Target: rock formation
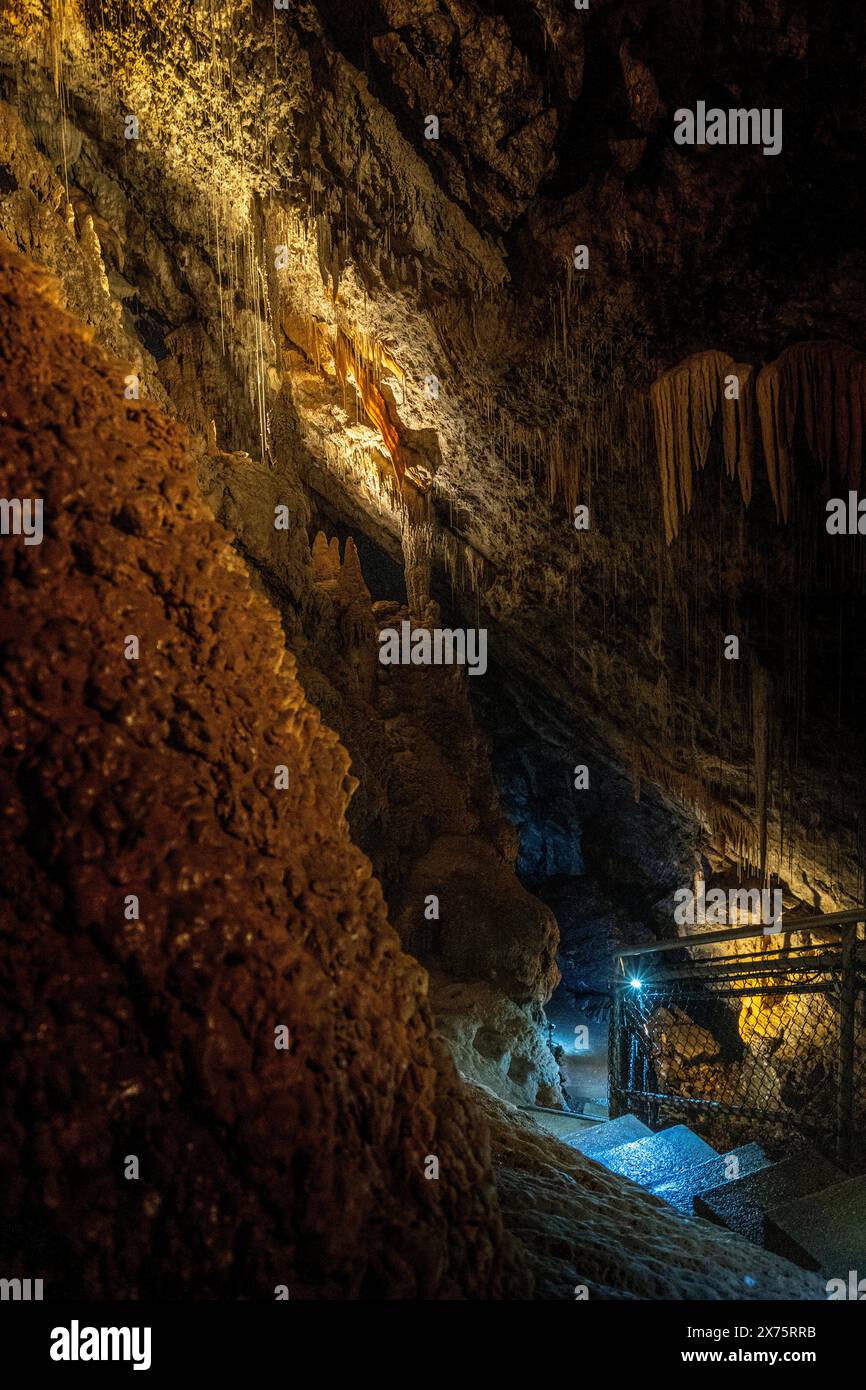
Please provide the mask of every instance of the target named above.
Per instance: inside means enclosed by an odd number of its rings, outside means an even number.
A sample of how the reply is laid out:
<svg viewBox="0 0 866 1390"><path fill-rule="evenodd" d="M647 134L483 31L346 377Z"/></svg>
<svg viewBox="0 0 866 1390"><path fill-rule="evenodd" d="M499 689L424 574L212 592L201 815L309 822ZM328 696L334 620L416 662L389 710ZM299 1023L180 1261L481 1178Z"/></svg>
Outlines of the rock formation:
<svg viewBox="0 0 866 1390"><path fill-rule="evenodd" d="M786 523L790 519L794 479L794 455L801 443L827 483L857 490L863 470L864 432L863 428L866 361L862 354L841 343L797 343L757 371L749 364L737 364L723 353L713 351L696 354L661 376L651 387L666 536L669 544L679 531L680 519L692 508L693 470L702 470L707 461L714 425L721 413L721 434L727 477L737 479L744 505L751 501L757 442L760 438L768 483L778 516Z"/></svg>
<svg viewBox="0 0 866 1390"><path fill-rule="evenodd" d="M304 695L273 608L255 590L227 535L201 500L184 433L153 405L124 398L124 369L107 363L84 328L58 308L56 287L42 271L0 247L2 486L11 495L34 492L45 502L44 546L5 545L0 719L4 730L4 910L1 978L4 1073L0 1170L6 1200L1 1252L8 1267L30 1267L34 1248L52 1296L270 1298L284 1284L295 1298L570 1297L578 1279L611 1296L643 1292L730 1291L745 1260L760 1296L811 1296L807 1277L700 1224L680 1222L623 1183L529 1129L510 1147L511 1119L491 1101L462 1087L431 1026L424 971L400 949L369 863L348 838L345 814L351 783L346 752ZM639 1240L665 1245L665 1270L635 1262L633 1245L587 1247L577 1226L568 1252L537 1212L527 1227L523 1201L549 1167L545 1154L572 1169L549 1196L565 1215L628 1211ZM491 1168L488 1112L497 1128L498 1178ZM439 1159L439 1180L424 1180L429 1157Z"/></svg>
<svg viewBox="0 0 866 1390"><path fill-rule="evenodd" d="M711 849L749 869L761 863L803 899L829 909L860 897L861 796L839 749L861 745L850 668L861 660L805 614L821 610L841 563L851 626L863 594L855 556L816 534L826 480L858 477L864 303L856 253L857 154L831 136L858 90L856 41L842 60L830 36L848 13L839 0L815 23L799 0L777 25L750 2L731 31L661 0L573 15L533 0L523 21L440 0L417 16L379 0L352 7L304 0L276 17L259 4L242 21L229 4L218 17L180 0L158 6L29 1L9 8L0 27L0 82L5 155L0 230L60 275L67 300L141 376L143 389L228 454L261 458L282 493L302 488L405 565L410 609L419 618L432 585L456 581L455 602L497 624L501 657L597 734L619 761L690 808ZM670 140L670 113L733 64L759 106L784 93L797 135L798 180L758 151L720 161ZM735 630L770 673L780 737L771 751L765 855L753 823L753 743L749 683L721 658L717 633ZM824 716L822 672L832 671L843 692L839 747ZM739 402L716 400L723 358L741 385ZM800 498L787 532L771 525L790 511L795 470ZM821 731L807 743L787 733L807 719ZM575 504L590 506L589 531L574 533ZM694 747L689 777L675 763L682 746ZM739 483L716 501L718 469ZM575 247L588 247L589 270L575 269ZM836 187L855 201L835 217ZM424 137L432 102L440 139ZM833 110L813 122L827 91ZM678 406L661 398L679 380Z"/></svg>
<svg viewBox="0 0 866 1390"><path fill-rule="evenodd" d="M148 403L125 402L123 370L107 365L81 328L56 309L44 277L4 251L2 263L3 493L35 492L45 500L45 548L2 548L5 604L2 721L6 734L3 1008L6 1067L2 1160L6 1210L3 1257L19 1268L38 1238L52 1294L124 1297L179 1295L268 1297L281 1282L297 1297L493 1295L522 1286L506 1247L489 1178L483 1130L465 1149L454 1138L470 1128L454 1074L431 1033L424 974L401 950L370 867L346 834L349 757L303 695L274 610L252 591L243 565L199 496L182 432ZM464 1248L452 1204L460 1191L477 1209ZM424 1182L426 1155L436 1154L450 1180ZM139 1160L140 1181L124 1180L128 1155ZM123 656L131 634L139 640L136 659ZM287 788L274 786L280 765L288 770Z"/></svg>
<svg viewBox="0 0 866 1390"><path fill-rule="evenodd" d="M8 488L53 488L45 546L2 552L14 587L10 623L34 604L30 645L4 648L15 817L21 816L20 959L8 982L28 1000L50 967L49 1015L71 1003L49 1052L19 1013L28 1048L10 1086L35 1106L35 1179L15 1178L13 1239L31 1222L89 1291L118 1279L112 1222L143 1236L124 1288L146 1292L152 1248L166 1250L153 1281L184 1286L202 1248L201 1292L255 1293L283 1281L301 1296L562 1296L548 1237L508 1214L509 1178L494 1186L484 1108L505 1134L514 1104L563 1100L543 1013L558 980L580 999L599 993L614 945L671 932L670 894L697 871L780 885L789 904L824 910L863 901L863 566L858 538L827 534L825 502L863 484L864 375L862 34L840 53L835 36L850 7L744 0L729 26L709 7L653 0L580 12L549 0L491 6L480 0L298 0L288 10L176 0L16 0L0 14L0 232L30 265L4 260L9 385L30 400L46 448L26 454L16 416ZM672 114L699 93L784 108L798 162L674 143ZM478 683L455 669L384 668L376 657L380 630L405 621L416 629L469 624L489 632L490 674ZM83 1164L93 1221L67 1260L58 1194L66 1151ZM159 1174L145 1197L146 1225L103 1155L132 1152L151 1135ZM49 1068L78 1053L81 1075L63 1080L88 1106L53 1125ZM317 1021L285 1057L265 1044L281 1008ZM170 1112L174 1144L209 1145L202 1178L155 1140ZM326 1231L322 1212L342 1205L354 1164L364 1171L341 1232ZM308 1069L331 1077L286 1102L278 1078ZM417 1178L426 1153L462 1174L455 1187ZM127 874L142 876L140 928L122 918ZM28 378L14 325L46 336ZM145 823L173 850L155 866L133 828ZM630 1292L624 1266L586 1274L601 1289ZM288 1170L310 1187L308 1210L280 1196ZM182 1210L224 1211L220 1238ZM572 1213L575 1194L556 1181L551 1208ZM128 635L141 640L139 663L115 657ZM479 1110L453 1067L486 1089ZM547 1139L532 1135L530 1165L543 1162ZM773 1020L740 1020L750 1041Z"/></svg>

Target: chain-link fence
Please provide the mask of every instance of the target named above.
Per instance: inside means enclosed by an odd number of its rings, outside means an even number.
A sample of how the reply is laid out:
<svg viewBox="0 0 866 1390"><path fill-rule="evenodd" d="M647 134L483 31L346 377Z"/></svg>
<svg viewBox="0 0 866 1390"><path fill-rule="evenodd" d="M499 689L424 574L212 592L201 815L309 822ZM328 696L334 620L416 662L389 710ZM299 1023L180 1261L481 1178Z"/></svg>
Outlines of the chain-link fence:
<svg viewBox="0 0 866 1390"><path fill-rule="evenodd" d="M632 1111L653 1129L684 1122L720 1151L757 1139L773 1158L786 1151L799 1136L847 1167L866 1168L866 949L854 924L836 926L823 919L821 933L800 930L796 935L749 936L742 931L716 934L705 944L670 951L670 942L634 950L615 959L610 1047L610 1116Z"/></svg>

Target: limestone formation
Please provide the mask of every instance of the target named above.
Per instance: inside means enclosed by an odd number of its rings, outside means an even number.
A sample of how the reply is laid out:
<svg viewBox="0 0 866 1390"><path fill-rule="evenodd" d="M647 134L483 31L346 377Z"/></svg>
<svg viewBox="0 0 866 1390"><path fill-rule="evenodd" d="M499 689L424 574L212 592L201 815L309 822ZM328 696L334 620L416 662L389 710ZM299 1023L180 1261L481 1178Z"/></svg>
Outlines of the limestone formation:
<svg viewBox="0 0 866 1390"><path fill-rule="evenodd" d="M8 1056L0 1160L5 1200L3 1267L26 1268L35 1244L51 1296L270 1299L279 1283L296 1299L571 1297L579 1279L604 1296L721 1296L740 1291L747 1270L753 1296L810 1297L809 1279L763 1253L689 1222L462 1087L432 1029L423 969L401 951L369 864L347 835L348 755L303 693L275 611L253 588L243 563L201 499L184 431L148 403L124 399L123 372L94 347L91 333L60 310L50 278L0 247L3 489L39 492L48 513L43 548L5 544L1 552L6 600L0 698L5 744L3 1043ZM444 1181L424 1182L423 1163L436 1154ZM137 659L123 657L130 628L140 639ZM289 787L276 789L275 764L289 767ZM139 1179L125 1177L130 1154L139 1159Z"/></svg>
<svg viewBox="0 0 866 1390"><path fill-rule="evenodd" d="M5 737L3 1041L9 1056L0 1155L5 1203L3 1267L25 1268L35 1239L51 1295L269 1298L279 1282L297 1298L491 1296L528 1287L510 1253L490 1180L483 1127L474 1132L454 1072L431 1033L423 971L401 951L369 864L346 834L348 755L303 695L274 610L252 590L243 564L200 498L183 431L146 403L124 401L122 370L105 362L83 329L57 309L45 276L4 250L0 264L3 489L43 496L47 518L43 548L3 545L5 636L0 700ZM448 1181L424 1183L424 1158L437 1153ZM122 1163L129 1152L140 1158L141 1182L126 1182ZM127 633L139 637L140 657L123 660ZM289 766L289 789L275 790L275 765ZM275 1048L275 1029L288 1028L289 1048Z"/></svg>
<svg viewBox="0 0 866 1390"><path fill-rule="evenodd" d="M70 1291L186 1292L257 1297L280 1279L299 1297L566 1297L584 1276L603 1296L732 1294L737 1256L647 1205L588 1165L575 1167L493 1101L562 1100L542 1013L556 984L599 1011L614 946L671 932L671 895L697 872L776 885L814 911L863 901L863 547L824 528L826 498L862 487L866 386L862 155L851 113L860 109L863 36L838 45L851 6L741 0L731 26L711 6L495 4L480 0L293 0L291 6L159 0L14 0L0 12L0 232L29 264L3 259L0 371L31 415L0 410L7 489L46 486L45 544L1 550L10 590L0 681L6 709L13 911L4 995L12 998L5 1166L31 1135L10 1180L9 1258L18 1258L27 1228L79 1282ZM803 1094L827 1095L827 1046L796 1055L797 1012L763 997L731 1022L743 1054L683 1056L674 1026L667 1064L747 1105L763 1087L792 1112ZM785 107L786 157L676 145L673 112L721 86L713 100ZM487 631L489 673L381 665L379 630L403 623ZM134 1143L154 1156L136 1208L111 1164ZM281 1010L306 1020L285 1058L263 1040ZM456 1181L418 1182L417 1153L434 1148ZM143 881L141 922L116 915L129 873ZM142 641L138 661L112 656L131 633ZM73 1190L88 1220L64 1225ZM471 1100L456 1072L488 1089ZM606 1252L591 1234L600 1210Z"/></svg>
<svg viewBox="0 0 866 1390"><path fill-rule="evenodd" d="M816 618L838 564L853 594L863 591L852 547L811 549L828 479L858 486L863 434L862 294L857 279L857 154L832 143L858 90L856 43L842 64L801 8L777 26L750 0L731 33L701 12L677 14L676 60L662 38L670 21L663 0L588 16L536 0L521 18L436 0L419 15L381 0L348 9L332 0L303 0L277 16L257 5L250 16L169 0L129 7L21 0L0 18L0 232L59 275L66 303L95 327L99 341L141 375L142 392L187 422L200 444L260 462L283 492L301 488L404 565L415 617L444 580L467 612L482 604L514 669L532 681L543 668L547 696L593 730L637 779L653 780L693 810L710 849L760 857L751 784L754 737L748 698L733 670L719 677L710 635L734 620L761 652L781 708L767 816L767 869L828 907L858 896L857 848L847 829L814 835L811 825L852 825L860 794L824 723L822 670L853 691L845 657ZM665 121L730 52L757 85L790 63L790 99L808 130L821 82L832 108L800 153L809 171L795 187L764 159L719 161L671 144ZM308 595L299 553L273 553L272 593L295 571L287 628L314 627L323 610ZM844 747L861 738L854 696L843 701ZM804 622L818 656L803 680L797 656ZM718 397L721 358L740 384L739 400ZM822 726L815 740L789 738L805 709ZM127 141L119 113L134 97L140 138ZM695 748L690 784L674 766L676 747ZM844 217L833 215L826 182L849 190ZM423 137L430 104L439 112L440 140ZM748 596L759 591L769 604L766 630ZM575 535L575 505L589 506L590 528ZM578 245L591 253L587 271L574 265ZM718 469L737 485L718 488ZM769 250L781 237L791 256Z"/></svg>
<svg viewBox="0 0 866 1390"><path fill-rule="evenodd" d="M758 434L770 490L779 518L790 521L796 456L802 451L823 474L826 482L857 489L863 469L863 382L866 371L863 355L843 343L797 343L758 370L715 351L697 354L663 374L651 387L666 536L669 544L679 532L681 518L692 509L693 472L705 468L718 412L722 412L721 436L727 476L737 480L744 505L751 501Z"/></svg>

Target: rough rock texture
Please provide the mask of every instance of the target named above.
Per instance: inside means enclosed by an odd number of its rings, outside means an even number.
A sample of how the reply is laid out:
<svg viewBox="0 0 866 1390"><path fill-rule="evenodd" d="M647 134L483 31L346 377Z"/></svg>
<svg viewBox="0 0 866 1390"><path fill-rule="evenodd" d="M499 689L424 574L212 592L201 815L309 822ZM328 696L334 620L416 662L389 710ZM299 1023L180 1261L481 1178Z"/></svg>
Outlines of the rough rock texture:
<svg viewBox="0 0 866 1390"><path fill-rule="evenodd" d="M283 1283L295 1298L571 1297L578 1282L600 1297L810 1297L806 1275L700 1223L679 1219L661 1204L537 1132L485 1094L464 1089L431 1029L424 974L388 925L380 887L347 833L348 755L303 694L275 612L255 590L227 535L201 500L183 432L150 404L125 399L123 369L108 363L79 325L61 311L43 272L0 247L1 488L9 496L43 498L46 531L39 547L7 535L0 546L5 602L0 641L4 894L0 964L2 1256L4 1268L27 1268L46 1281L47 1295L267 1298ZM440 1159L439 1180L423 1177L430 1156ZM275 786L275 767L289 771L287 789ZM288 1048L274 1047L278 1027L288 1028Z"/></svg>
<svg viewBox="0 0 866 1390"><path fill-rule="evenodd" d="M461 1075L511 1103L559 1107L564 1101L559 1072L553 1053L546 1043L540 1025L544 1016L538 1005L516 1003L496 988L484 982L456 982L446 974L430 969L430 1001L437 1026Z"/></svg>
<svg viewBox="0 0 866 1390"><path fill-rule="evenodd" d="M421 956L437 959L448 974L457 979L491 979L516 1002L546 1002L559 978L556 962L558 931L552 912L521 888L486 843L475 837L445 836L436 841L427 855L417 863L407 890L407 903L403 916L408 947ZM432 893L438 898L438 918L427 921L422 913L425 896ZM479 895L479 880L485 887Z"/></svg>
<svg viewBox="0 0 866 1390"><path fill-rule="evenodd" d="M288 1284L293 1297L498 1295L527 1287L510 1259L489 1176L484 1129L473 1126L453 1072L431 1033L424 972L401 951L369 864L347 838L348 756L305 699L273 609L254 593L226 534L201 503L181 432L150 405L124 401L122 371L108 366L80 328L39 292L45 277L4 252L0 264L3 494L44 498L46 535L40 547L7 536L0 547L4 584L1 702L4 743L4 895L2 973L4 1267L32 1269L34 1249L51 1294L272 1297L275 1284ZM424 1180L428 1154L440 1158L441 1181ZM123 1176L128 1154L140 1160L139 1181ZM139 638L139 659L124 659L128 634ZM288 767L288 790L274 788L276 766ZM275 1048L277 1026L289 1028L290 1048ZM130 916L129 894L139 899L140 917Z"/></svg>
<svg viewBox="0 0 866 1390"><path fill-rule="evenodd" d="M121 377L190 428L195 477L281 621L308 698L348 748L357 787L347 814L352 837L370 859L405 945L452 975L440 991L443 1027L464 1069L516 1098L509 1056L533 1057L525 1097L549 1074L535 1014L554 981L552 922L514 874L554 908L562 931L565 984L578 992L604 986L607 951L624 937L671 931L670 893L702 865L722 877L769 872L816 910L863 899L864 825L862 692L866 676L861 538L826 536L824 498L862 480L866 295L862 245L865 20L847 4L742 0L734 13L662 0L574 9L551 0L297 1L289 10L180 0L17 0L0 14L0 232L59 277L61 299L124 365ZM432 626L445 606L490 630L491 688L506 682L521 713L504 721L459 673L381 669L374 658L377 628L403 616ZM675 145L671 113L698 100L784 108L783 154ZM801 1087L788 1016L763 1008L740 1022L752 1050L741 1084L764 1068L780 1089ZM365 537L403 569L400 603L383 606L346 530ZM440 887L462 905L433 939L420 905ZM467 875L441 875L444 844L483 864L473 902ZM485 1060L474 1046L482 1001L497 1045ZM720 399L726 367L738 376L741 406ZM517 750L491 763L482 730ZM572 789L574 764L589 765L590 790ZM740 637L740 660L724 660L723 638ZM589 530L572 526L575 503L589 507ZM590 269L575 269L574 249L585 243ZM496 885L496 921L483 881ZM190 739L173 716L171 738Z"/></svg>
<svg viewBox="0 0 866 1390"><path fill-rule="evenodd" d="M804 413L802 437L769 439L770 470L747 471L747 420L715 420L684 523L669 548L650 406L651 383L694 354L720 354L775 389L765 364L786 360L824 380L841 354L863 352L866 303L861 245L864 16L840 0L821 7L743 0L733 15L665 0L574 10L542 0L490 7L479 0L432 0L419 9L396 0L300 0L288 10L144 0L131 11L117 0L20 0L0 23L0 86L21 113L0 187L0 229L61 274L81 312L142 370L146 393L171 403L203 440L213 421L220 449L261 458L285 484L298 479L406 566L410 605L418 613L426 577L451 578L470 613L478 605L494 627L497 659L541 682L568 715L591 724L635 780L662 789L698 818L705 846L737 867L766 866L811 906L829 907L861 897L864 647L850 638L862 620L863 578L856 543L822 533L826 448ZM697 100L784 110L783 152L676 145L672 114ZM766 739L755 739L756 671L766 671ZM101 251L103 290L77 283ZM741 635L741 661L723 659L721 636ZM590 530L574 532L574 503L590 506ZM589 247L589 270L574 270L574 246ZM427 115L439 116L439 140L424 138ZM127 113L139 119L138 140L124 138ZM740 487L724 481L735 459Z"/></svg>

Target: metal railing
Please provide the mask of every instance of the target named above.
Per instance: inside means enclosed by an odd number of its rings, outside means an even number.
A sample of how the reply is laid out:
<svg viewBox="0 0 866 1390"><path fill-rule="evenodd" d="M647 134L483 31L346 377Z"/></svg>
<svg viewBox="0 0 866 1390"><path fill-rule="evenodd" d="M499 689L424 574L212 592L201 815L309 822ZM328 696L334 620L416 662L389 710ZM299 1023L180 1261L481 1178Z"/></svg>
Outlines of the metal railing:
<svg viewBox="0 0 866 1390"><path fill-rule="evenodd" d="M621 948L614 953L610 1047L610 1117L631 1111L653 1128L684 1122L722 1150L755 1139L773 1156L783 1152L798 1135L847 1168L866 1168L866 949L858 938L866 910L859 908L817 916L792 918L783 926L765 928L755 924L697 933L674 940Z"/></svg>

